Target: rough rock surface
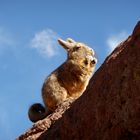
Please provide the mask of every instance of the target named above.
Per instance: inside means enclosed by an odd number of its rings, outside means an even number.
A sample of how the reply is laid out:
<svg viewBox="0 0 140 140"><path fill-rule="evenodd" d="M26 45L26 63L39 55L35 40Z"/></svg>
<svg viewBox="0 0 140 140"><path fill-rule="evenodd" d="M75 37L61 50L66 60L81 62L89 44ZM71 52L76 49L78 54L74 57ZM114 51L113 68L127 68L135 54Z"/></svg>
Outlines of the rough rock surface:
<svg viewBox="0 0 140 140"><path fill-rule="evenodd" d="M113 51L111 55L107 57L104 63L94 75L91 80L85 93L77 100L73 104L71 100L66 102L61 106L52 114L45 119L37 123L30 129L18 138L20 140L27 139L34 140L32 139L45 140L140 140L140 22L138 22L131 36L129 36L127 40L118 45L118 47ZM69 106L71 103L71 106L64 114L63 113ZM56 117L51 117L54 115Z"/></svg>
<svg viewBox="0 0 140 140"><path fill-rule="evenodd" d="M70 99L66 101L61 105L59 106L58 107L55 111L55 112L51 114L44 119L39 121L32 126L32 128L28 129L25 133L18 137L17 140L34 140L38 138L41 134L48 130L51 126L52 125L56 122L55 121L62 117L63 113L67 110L74 101L74 99Z"/></svg>

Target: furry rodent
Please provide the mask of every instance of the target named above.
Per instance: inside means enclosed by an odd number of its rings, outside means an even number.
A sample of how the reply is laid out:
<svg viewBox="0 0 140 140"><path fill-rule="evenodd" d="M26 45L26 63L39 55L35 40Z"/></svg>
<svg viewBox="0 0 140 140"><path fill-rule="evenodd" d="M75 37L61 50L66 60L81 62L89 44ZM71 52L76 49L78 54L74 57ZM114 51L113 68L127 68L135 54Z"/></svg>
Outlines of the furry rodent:
<svg viewBox="0 0 140 140"><path fill-rule="evenodd" d="M58 39L59 44L67 51L67 60L60 66L48 76L48 77L45 81L42 88L42 96L45 107L44 108L40 103L34 104L29 108L28 114L29 118L32 122L35 122L44 118L50 113L54 111L57 107L60 104L64 101L69 98L72 98L76 99L82 95L86 88L90 79L95 68L95 64L97 63L97 60L94 55L95 55L93 49L82 43L76 42L69 38L65 41L61 39Z"/></svg>

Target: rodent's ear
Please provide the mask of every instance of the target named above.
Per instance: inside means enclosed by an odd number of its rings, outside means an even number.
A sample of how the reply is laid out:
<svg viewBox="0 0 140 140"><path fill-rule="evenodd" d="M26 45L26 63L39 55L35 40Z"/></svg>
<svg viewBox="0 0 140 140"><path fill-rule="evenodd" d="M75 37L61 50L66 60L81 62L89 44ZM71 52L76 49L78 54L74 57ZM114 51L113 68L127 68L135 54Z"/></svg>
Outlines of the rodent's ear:
<svg viewBox="0 0 140 140"><path fill-rule="evenodd" d="M76 43L76 41L72 40L74 39L68 38L67 37L67 42L72 43Z"/></svg>
<svg viewBox="0 0 140 140"><path fill-rule="evenodd" d="M62 46L63 46L64 49L68 50L72 48L73 46L74 48L74 43L72 43L65 41L61 39L58 39L59 44Z"/></svg>

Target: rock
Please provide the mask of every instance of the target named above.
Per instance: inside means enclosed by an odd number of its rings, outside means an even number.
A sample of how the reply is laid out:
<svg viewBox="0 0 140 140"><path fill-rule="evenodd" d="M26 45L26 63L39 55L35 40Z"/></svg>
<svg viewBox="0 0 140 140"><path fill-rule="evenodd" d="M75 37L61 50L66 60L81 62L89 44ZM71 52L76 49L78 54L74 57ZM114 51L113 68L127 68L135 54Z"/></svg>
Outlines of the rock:
<svg viewBox="0 0 140 140"><path fill-rule="evenodd" d="M140 140L140 22L138 22L131 36L128 37L125 41L118 45L116 49L107 57L105 61L92 78L84 94L78 99L75 102L71 101L67 101L55 112L43 120L38 122L30 129L18 138L20 140L27 139L34 140L32 139L45 140ZM51 117L56 114L58 115L52 119ZM72 106L69 108L70 104Z"/></svg>
<svg viewBox="0 0 140 140"><path fill-rule="evenodd" d="M18 137L16 140L33 140L37 139L40 135L51 127L51 124L52 126L55 122L57 120L62 117L62 115L70 106L74 101L74 99L70 99L66 101L61 105L59 106L58 107L55 111L55 112L51 114L44 119L37 122L31 127L33 128L28 129L25 133Z"/></svg>

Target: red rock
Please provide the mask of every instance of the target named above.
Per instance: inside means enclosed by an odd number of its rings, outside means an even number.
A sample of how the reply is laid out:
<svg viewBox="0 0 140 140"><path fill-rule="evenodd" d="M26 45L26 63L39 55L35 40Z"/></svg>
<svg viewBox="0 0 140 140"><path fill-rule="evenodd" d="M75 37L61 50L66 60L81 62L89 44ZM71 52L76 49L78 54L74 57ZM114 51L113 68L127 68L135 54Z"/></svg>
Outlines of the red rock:
<svg viewBox="0 0 140 140"><path fill-rule="evenodd" d="M37 123L30 129L18 138L19 140L26 139L52 140L140 140L140 22L138 22L131 36L123 42L108 56L103 64L94 75L91 80L85 93L78 99L74 102L68 110L67 109L71 102L72 101L68 101L57 109L52 115ZM42 129L37 129L40 125ZM66 109L68 111L63 114ZM51 126L49 130L47 126ZM33 134L33 127L35 132ZM54 115L56 117L51 117Z"/></svg>

